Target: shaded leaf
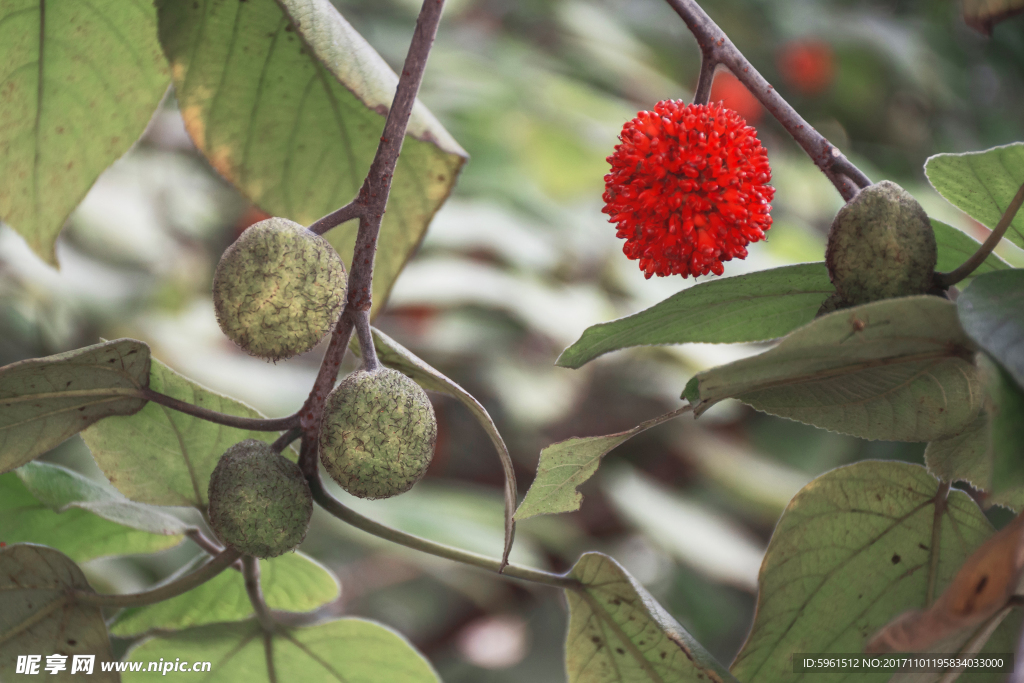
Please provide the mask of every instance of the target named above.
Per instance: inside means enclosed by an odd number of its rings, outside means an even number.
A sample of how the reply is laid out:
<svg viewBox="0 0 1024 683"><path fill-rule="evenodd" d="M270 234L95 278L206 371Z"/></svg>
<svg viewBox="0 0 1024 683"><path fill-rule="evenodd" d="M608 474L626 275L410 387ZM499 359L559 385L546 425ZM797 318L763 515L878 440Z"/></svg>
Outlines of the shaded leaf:
<svg viewBox="0 0 1024 683"><path fill-rule="evenodd" d="M148 606L126 609L120 613L109 631L116 636L134 636L152 629L176 630L220 622L242 621L253 616L253 609L245 589L243 576L240 572L229 569L196 588L174 598ZM340 589L337 579L328 569L302 553L289 553L278 557L260 560L260 581L265 601L271 609L295 612L311 611L338 597ZM210 558L202 555L168 578L166 583L191 572Z"/></svg>
<svg viewBox="0 0 1024 683"><path fill-rule="evenodd" d="M169 82L169 72L156 38L156 13L146 0L93 0L86 5L72 0L55 0L45 3L28 0L7 0L0 5L0 179L0 218L21 234L36 254L51 264L56 264L54 245L68 215L75 208L103 170L128 150L146 127Z"/></svg>
<svg viewBox="0 0 1024 683"><path fill-rule="evenodd" d="M875 632L905 610L924 607L933 566L936 595L948 585L964 560L992 534L992 527L976 504L963 491L951 490L940 513L940 525L935 535L936 499L941 500L940 484L921 466L897 462L865 461L828 472L810 483L795 497L777 525L761 567L757 608L751 632L732 666L733 675L746 683L793 681L802 675L794 673L790 657L795 652L824 653L857 653ZM892 674L858 674L854 680L885 681Z"/></svg>
<svg viewBox="0 0 1024 683"><path fill-rule="evenodd" d="M1024 0L962 0L964 21L970 26L987 36L991 36L993 25L1024 11Z"/></svg>
<svg viewBox="0 0 1024 683"><path fill-rule="evenodd" d="M936 239L938 256L935 270L941 272L948 272L954 270L974 254L981 245L974 239L962 231L935 219L929 219ZM1009 264L992 252L962 285L961 289L975 277L991 272L1009 269Z"/></svg>
<svg viewBox="0 0 1024 683"><path fill-rule="evenodd" d="M957 306L963 329L977 344L992 356L1008 371L1020 386L1024 387L1024 270L1016 270L987 274L977 278L963 292L958 299Z"/></svg>
<svg viewBox="0 0 1024 683"><path fill-rule="evenodd" d="M941 154L930 157L925 163L925 172L932 185L944 198L975 219L991 229L995 227L1018 190L1024 182L1024 141L979 152L956 154ZM1017 212L1004 237L1024 249L1024 212Z"/></svg>
<svg viewBox="0 0 1024 683"><path fill-rule="evenodd" d="M54 547L77 562L104 556L154 552L177 545L186 526L177 519L154 509L127 500L118 494L61 467L44 463L35 462L27 464L15 472L0 475L0 541L7 543L34 543Z"/></svg>
<svg viewBox="0 0 1024 683"><path fill-rule="evenodd" d="M983 381L990 399L988 406L990 429L987 441L991 450L992 474L992 493L996 495L1024 491L1024 419L1024 392L1004 370L982 353L979 360Z"/></svg>
<svg viewBox="0 0 1024 683"><path fill-rule="evenodd" d="M150 403L134 416L104 420L83 433L82 437L98 464L112 484L131 500L157 505L206 507L209 477L221 456L228 447L249 438L273 442L278 433L251 431L215 424L155 403ZM264 417L254 409L240 402L212 391L175 372L154 358L149 385L153 390L189 403L231 415L253 418Z"/></svg>
<svg viewBox="0 0 1024 683"><path fill-rule="evenodd" d="M588 437L575 437L547 446L541 452L535 479L515 514L515 520L520 521L539 514L553 514L578 510L583 497L576 489L595 473L602 458L613 449L640 433L690 410L690 405L684 407L644 422L629 430L608 435Z"/></svg>
<svg viewBox="0 0 1024 683"><path fill-rule="evenodd" d="M22 544L0 549L0 680L15 680L17 655L38 654L43 656L39 671L49 680L67 682L78 680L81 674L70 674L73 655L96 655L93 673L89 680L111 682L119 681L118 673L102 672L100 663L112 661L113 657L100 606L74 604L70 591L91 589L80 569L68 558L55 550L41 546ZM42 670L46 662L45 656L53 654L66 655L67 669L55 676Z"/></svg>
<svg viewBox="0 0 1024 683"><path fill-rule="evenodd" d="M148 384L150 360L149 347L141 341L120 339L51 356L17 362L0 368L0 472L6 472L34 459L95 422L112 415L130 415L139 411L148 401L139 397L138 390Z"/></svg>
<svg viewBox="0 0 1024 683"><path fill-rule="evenodd" d="M697 342L723 343L760 341L780 337L813 320L823 300L835 291L824 263L810 263L783 267L715 280L690 287L639 313L588 328L576 343L564 350L556 362L561 367L578 368L602 354L632 346Z"/></svg>
<svg viewBox="0 0 1024 683"><path fill-rule="evenodd" d="M505 536L502 558L506 563L511 550L515 527L513 517L517 502L517 489L514 468L509 452L496 426L487 411L469 392L422 360L403 346L376 328L372 328L375 349L381 363L407 375L425 389L449 395L458 400L468 409L487 433L498 454L505 478L504 496L505 510Z"/></svg>
<svg viewBox="0 0 1024 683"><path fill-rule="evenodd" d="M172 67L176 93L189 135L218 171L267 212L307 225L355 198L374 156L398 77L327 0L254 0L235 2L159 0L158 5L160 39ZM450 192L466 154L422 104L415 105L382 225L374 272L373 305L379 310L403 266L420 242L430 220ZM357 226L353 223L336 228L326 235L350 267Z"/></svg>
<svg viewBox="0 0 1024 683"><path fill-rule="evenodd" d="M628 682L677 683L706 680L735 683L735 679L655 601L643 587L609 556L593 552L582 555L568 576L581 582L580 589L566 589L570 613L566 650L566 666L569 683L624 683Z"/></svg>
<svg viewBox="0 0 1024 683"><path fill-rule="evenodd" d="M275 677L268 676L263 633L259 625L252 621L242 623L205 626L147 640L130 650L126 658L130 661L175 661L184 652L189 652L189 659L214 662L216 681L226 683L267 683L284 680L300 671L302 683L378 683L385 680L389 683L439 683L439 679L429 663L402 636L382 625L362 619L348 618L309 627L283 629L271 638ZM125 681L166 680L160 673L144 672L125 674Z"/></svg>
<svg viewBox="0 0 1024 683"><path fill-rule="evenodd" d="M976 627L1003 610L1016 590L1024 567L1024 558L1019 551L1024 545L1024 515L1019 515L1008 525L989 538L968 557L940 597L927 610L916 609L903 613L887 625L866 644L866 652L923 652L959 631Z"/></svg>
<svg viewBox="0 0 1024 683"><path fill-rule="evenodd" d="M928 441L955 433L973 421L981 406L982 393L973 363L974 345L958 324L955 304L934 296L917 296L875 302L826 315L790 334L776 347L760 355L696 374L697 392L688 385L687 394L697 393L700 401L694 408L697 416L722 399L735 397L758 410L861 438L906 441Z"/></svg>

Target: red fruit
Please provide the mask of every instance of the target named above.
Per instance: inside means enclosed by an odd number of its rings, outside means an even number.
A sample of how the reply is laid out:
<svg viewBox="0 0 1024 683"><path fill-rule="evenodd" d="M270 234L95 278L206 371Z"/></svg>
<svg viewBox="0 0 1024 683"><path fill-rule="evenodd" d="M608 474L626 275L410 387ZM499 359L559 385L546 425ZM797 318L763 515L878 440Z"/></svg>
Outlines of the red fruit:
<svg viewBox="0 0 1024 683"><path fill-rule="evenodd" d="M780 49L777 59L777 65L786 82L793 88L805 95L815 95L825 90L832 83L835 74L834 55L831 46L824 42L816 40L791 41Z"/></svg>
<svg viewBox="0 0 1024 683"><path fill-rule="evenodd" d="M756 97L729 71L723 68L717 71L711 88L709 102L721 102L725 108L734 110L749 123L753 124L760 120L763 114L763 107Z"/></svg>
<svg viewBox="0 0 1024 683"><path fill-rule="evenodd" d="M676 99L657 103L653 112L642 111L624 126L613 155L608 158L612 171L605 176L604 211L618 227L617 237L627 239L622 251L631 259L636 260L646 276L723 274L723 261L746 257L748 243L762 240L771 225L770 202L774 194L767 154L752 129L736 112L718 105L688 105Z"/></svg>

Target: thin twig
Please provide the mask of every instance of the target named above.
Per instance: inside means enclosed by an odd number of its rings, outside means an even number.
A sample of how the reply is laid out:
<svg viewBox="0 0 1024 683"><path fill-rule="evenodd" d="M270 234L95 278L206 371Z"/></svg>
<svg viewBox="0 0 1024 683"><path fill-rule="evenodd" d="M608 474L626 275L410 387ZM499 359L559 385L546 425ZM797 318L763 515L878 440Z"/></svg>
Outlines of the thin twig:
<svg viewBox="0 0 1024 683"><path fill-rule="evenodd" d="M1019 210L1024 202L1024 185L1023 183L1006 209L995 228L985 241L971 257L960 266L948 273L936 272L934 276L934 285L941 289L947 289L968 277L985 261L1004 236Z"/></svg>
<svg viewBox="0 0 1024 683"><path fill-rule="evenodd" d="M272 450L275 452L280 453L286 449L289 445L301 436L302 432L301 428L296 426L281 434L271 445Z"/></svg>
<svg viewBox="0 0 1024 683"><path fill-rule="evenodd" d="M353 526L373 535L419 551L496 572L502 571L502 561L475 553L428 540L384 525L365 517L346 506L336 499L324 488L318 472L307 478L315 501L329 513ZM501 573L506 576L562 588L575 589L579 587L579 583L575 580L562 575L513 564L507 564Z"/></svg>
<svg viewBox="0 0 1024 683"><path fill-rule="evenodd" d="M246 591L258 621L266 633L270 634L276 631L276 624L263 597L260 584L260 569L257 558L250 555L244 555L242 559L244 580Z"/></svg>
<svg viewBox="0 0 1024 683"><path fill-rule="evenodd" d="M706 52L702 52L702 58L697 86L694 95L693 104L704 105L708 104L715 73L718 63L710 53Z"/></svg>
<svg viewBox="0 0 1024 683"><path fill-rule="evenodd" d="M157 603L180 595L210 580L232 565L242 555L238 550L229 547L218 554L194 571L175 580L148 591L138 593L117 595L109 594L99 594L88 591L75 591L74 598L79 603L95 604L107 607L135 607Z"/></svg>
<svg viewBox="0 0 1024 683"><path fill-rule="evenodd" d="M348 297L345 309L339 317L313 387L300 413L300 422L305 439L314 437L319 425L325 399L336 381L341 361L348 346L353 321L349 311L370 311L372 300L373 265L382 218L388 201L392 180L412 111L443 9L443 0L425 0L421 9L392 104L373 161L355 202L360 205L360 219L348 285Z"/></svg>
<svg viewBox="0 0 1024 683"><path fill-rule="evenodd" d="M318 235L322 235L331 229L343 223L356 218L361 218L363 214L363 205L354 200L333 212L324 216L309 226L309 230Z"/></svg>
<svg viewBox="0 0 1024 683"><path fill-rule="evenodd" d="M694 0L665 0L682 19L696 39L703 55L702 66L702 77L704 73L703 63L709 61L727 66L732 72L763 105L783 126L832 182L843 197L848 200L856 193L856 186L864 187L871 183L867 177L841 154L839 149L832 145L798 114L794 108L764 79L725 34ZM840 174L848 176L851 180L843 179Z"/></svg>
<svg viewBox="0 0 1024 683"><path fill-rule="evenodd" d="M352 311L353 322L359 343L362 360L362 369L368 372L373 372L381 366L377 356L372 334L369 316L369 311Z"/></svg>
<svg viewBox="0 0 1024 683"><path fill-rule="evenodd" d="M263 641L265 656L265 662L267 670L268 678L269 683L278 683L278 680L274 661L273 640L273 634L265 631L263 635Z"/></svg>
<svg viewBox="0 0 1024 683"><path fill-rule="evenodd" d="M176 399L146 387L139 390L143 398L186 414L215 423L237 428L258 431L281 431L299 425L299 417L298 413L286 417L269 419L263 418L248 418L230 415L222 413Z"/></svg>

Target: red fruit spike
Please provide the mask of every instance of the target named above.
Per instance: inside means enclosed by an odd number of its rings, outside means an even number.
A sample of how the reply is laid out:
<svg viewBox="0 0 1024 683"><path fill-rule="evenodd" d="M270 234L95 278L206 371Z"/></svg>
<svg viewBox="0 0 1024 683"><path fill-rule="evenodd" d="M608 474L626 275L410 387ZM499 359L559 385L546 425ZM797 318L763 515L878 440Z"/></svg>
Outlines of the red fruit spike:
<svg viewBox="0 0 1024 683"><path fill-rule="evenodd" d="M687 105L680 101L661 101L650 112L642 112L623 126L620 143L608 159L612 171L605 176L604 211L617 226L617 235L627 240L622 252L632 260L638 260L645 276L722 274L724 261L745 257L748 243L762 240L771 225L770 205L775 189L767 184L772 176L767 155L755 132L737 112L719 105Z"/></svg>

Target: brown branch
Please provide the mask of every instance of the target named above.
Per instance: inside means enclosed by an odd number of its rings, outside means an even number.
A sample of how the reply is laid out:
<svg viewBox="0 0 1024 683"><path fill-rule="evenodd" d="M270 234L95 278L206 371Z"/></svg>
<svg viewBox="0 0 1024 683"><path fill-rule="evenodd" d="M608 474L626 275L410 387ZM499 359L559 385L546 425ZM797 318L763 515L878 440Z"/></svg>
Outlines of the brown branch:
<svg viewBox="0 0 1024 683"><path fill-rule="evenodd" d="M227 426L256 431L281 431L299 425L299 417L298 413L282 418L267 419L263 418L248 418L230 415L222 413L176 399L158 392L147 387L142 387L140 391L142 398L207 421Z"/></svg>
<svg viewBox="0 0 1024 683"><path fill-rule="evenodd" d="M276 629L276 624L264 600L260 584L260 569L257 558L245 554L242 558L244 580L246 591L258 621L266 633L273 633Z"/></svg>
<svg viewBox="0 0 1024 683"><path fill-rule="evenodd" d="M331 229L343 223L356 218L361 218L363 215L363 205L356 200L354 200L333 212L324 216L308 227L308 229L318 235L322 235Z"/></svg>
<svg viewBox="0 0 1024 683"><path fill-rule="evenodd" d="M947 289L971 275L988 257L1004 236L1024 201L1024 184L1022 184L1008 206L995 228L985 241L971 257L960 266L948 273L936 272L934 276L934 285L942 290Z"/></svg>
<svg viewBox="0 0 1024 683"><path fill-rule="evenodd" d="M848 200L855 194L858 187L865 187L872 182L834 146L801 117L796 111L757 71L725 34L703 10L695 0L665 0L684 22L696 39L703 55L701 73L701 79L707 81L705 63L725 65L783 126L832 182L843 197ZM702 84L699 80L698 94Z"/></svg>
<svg viewBox="0 0 1024 683"><path fill-rule="evenodd" d="M360 221L348 284L348 298L345 309L339 317L313 387L303 407L299 412L304 444L316 436L325 399L336 381L340 365L348 346L356 315L371 310L373 266L382 218L388 201L392 180L412 111L443 9L443 0L424 0L394 97L374 159L354 204L358 204ZM374 354L372 343L363 352L364 357ZM346 206L334 213L346 216ZM300 454L300 466L309 467ZM328 222L331 215L320 220ZM305 447L306 452L316 452Z"/></svg>
<svg viewBox="0 0 1024 683"><path fill-rule="evenodd" d="M702 60L696 89L694 95L693 104L705 105L708 104L715 73L718 63L711 54L702 50Z"/></svg>

